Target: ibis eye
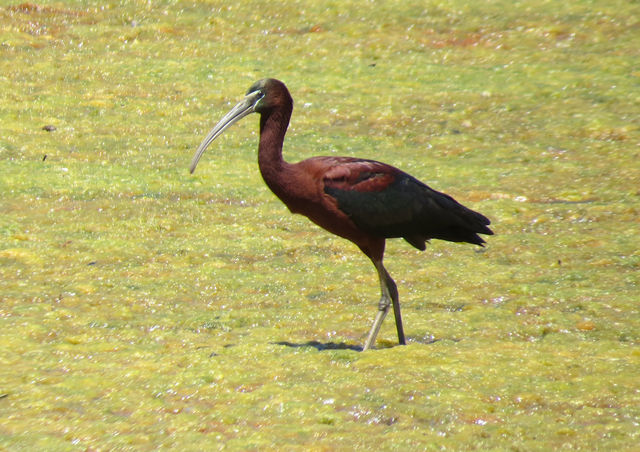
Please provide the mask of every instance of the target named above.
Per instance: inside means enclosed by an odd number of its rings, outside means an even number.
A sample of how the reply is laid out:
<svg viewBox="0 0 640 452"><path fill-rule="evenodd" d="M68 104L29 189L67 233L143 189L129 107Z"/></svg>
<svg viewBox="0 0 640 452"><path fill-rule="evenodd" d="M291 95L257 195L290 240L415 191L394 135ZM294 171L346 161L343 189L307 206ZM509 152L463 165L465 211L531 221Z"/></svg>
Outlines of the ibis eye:
<svg viewBox="0 0 640 452"><path fill-rule="evenodd" d="M253 105L254 105L254 109L255 108L262 105L262 101L265 97L265 93L261 91L257 93L256 99Z"/></svg>

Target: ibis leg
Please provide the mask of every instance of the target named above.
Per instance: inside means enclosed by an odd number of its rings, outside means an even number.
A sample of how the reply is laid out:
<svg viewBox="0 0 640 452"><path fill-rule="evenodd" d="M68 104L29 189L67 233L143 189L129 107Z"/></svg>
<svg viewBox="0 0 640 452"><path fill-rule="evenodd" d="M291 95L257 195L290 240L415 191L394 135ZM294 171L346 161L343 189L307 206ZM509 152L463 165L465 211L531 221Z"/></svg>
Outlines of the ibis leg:
<svg viewBox="0 0 640 452"><path fill-rule="evenodd" d="M392 305L393 307L399 343L405 345L406 341L403 329L397 286L384 267L381 261L373 261L378 273L381 289L381 296L378 307L378 311L362 351L370 349L375 343L376 338L383 321Z"/></svg>

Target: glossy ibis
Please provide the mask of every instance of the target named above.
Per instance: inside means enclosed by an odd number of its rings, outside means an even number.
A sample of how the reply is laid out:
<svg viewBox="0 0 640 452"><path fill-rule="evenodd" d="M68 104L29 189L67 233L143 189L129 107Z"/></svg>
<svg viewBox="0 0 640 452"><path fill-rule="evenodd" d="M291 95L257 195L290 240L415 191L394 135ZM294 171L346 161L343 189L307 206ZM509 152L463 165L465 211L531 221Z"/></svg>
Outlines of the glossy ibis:
<svg viewBox="0 0 640 452"><path fill-rule="evenodd" d="M392 304L400 343L405 344L397 286L383 265L386 238L403 238L416 249L425 250L425 242L434 239L483 245L484 241L478 234L494 234L488 227L490 221L484 216L461 205L451 197L432 189L422 182L392 166L372 160L347 157L314 157L291 165L282 158L283 143L293 109L293 100L285 85L276 79L265 79L252 84L242 101L230 110L209 133L198 148L190 167L192 174L206 149L226 128L253 112L260 113L260 135L258 153L259 169L266 184L291 212L302 214L321 227L356 244L375 266L381 286L381 295L376 316L363 348L367 350L373 346L380 327Z"/></svg>

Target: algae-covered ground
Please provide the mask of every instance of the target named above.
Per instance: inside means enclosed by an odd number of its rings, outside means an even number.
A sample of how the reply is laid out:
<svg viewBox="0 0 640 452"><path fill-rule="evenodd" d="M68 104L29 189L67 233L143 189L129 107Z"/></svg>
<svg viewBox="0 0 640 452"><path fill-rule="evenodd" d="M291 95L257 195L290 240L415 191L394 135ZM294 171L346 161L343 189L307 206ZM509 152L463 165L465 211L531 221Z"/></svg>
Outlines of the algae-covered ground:
<svg viewBox="0 0 640 452"><path fill-rule="evenodd" d="M0 449L18 450L636 450L640 442L640 40L640 3L626 0L421 1L72 1L1 2L0 14ZM375 351L359 351L376 310L379 288L374 268L356 247L289 213L261 181L256 162L258 116L251 116L219 138L208 150L194 175L187 172L192 154L208 130L257 79L274 76L288 84L296 103L284 153L291 162L315 155L350 155L380 160L397 166L491 218L494 232L485 248L434 241L423 254L400 240L388 242L386 265L398 283L409 345L397 346L392 316L384 324Z"/></svg>

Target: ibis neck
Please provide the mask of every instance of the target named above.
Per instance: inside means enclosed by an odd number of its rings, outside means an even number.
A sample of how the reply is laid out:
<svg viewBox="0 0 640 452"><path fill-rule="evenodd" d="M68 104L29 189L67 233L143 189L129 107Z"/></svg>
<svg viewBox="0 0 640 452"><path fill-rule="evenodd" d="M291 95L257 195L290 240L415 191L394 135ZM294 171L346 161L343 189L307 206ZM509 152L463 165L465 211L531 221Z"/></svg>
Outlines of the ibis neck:
<svg viewBox="0 0 640 452"><path fill-rule="evenodd" d="M287 165L282 156L282 151L284 139L291 115L291 108L282 108L282 107L261 114L260 127L260 136L258 156L259 167L262 175L266 183L273 189L273 184L278 180L278 176Z"/></svg>

